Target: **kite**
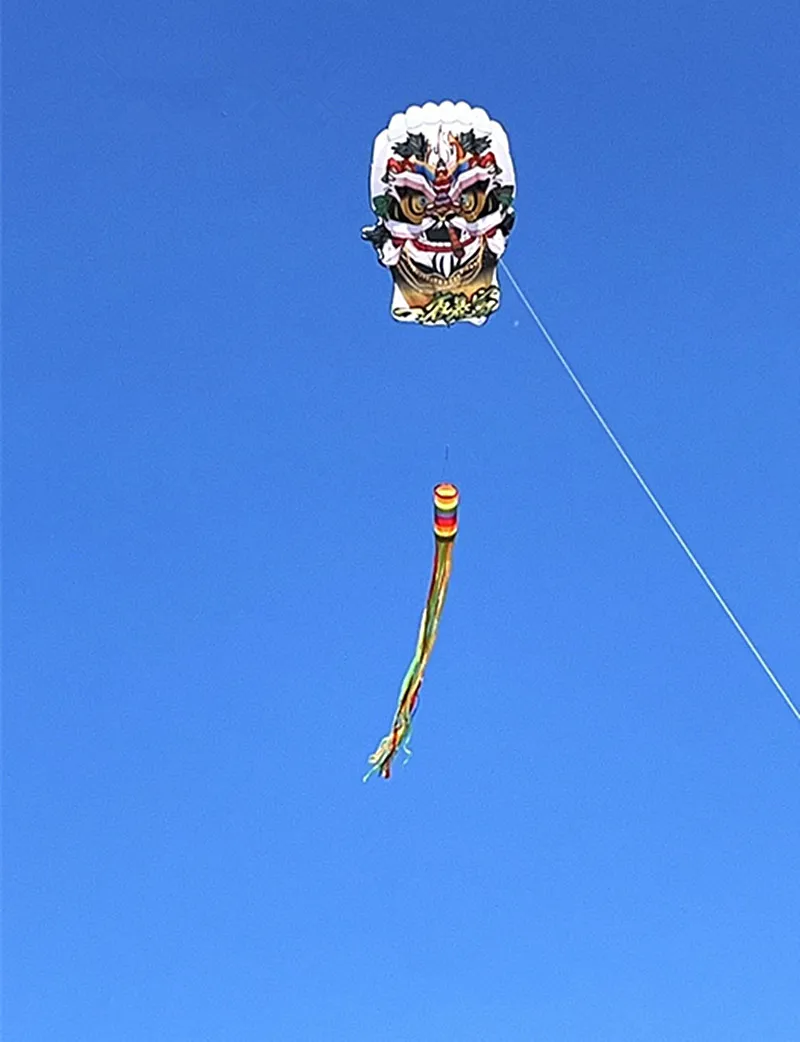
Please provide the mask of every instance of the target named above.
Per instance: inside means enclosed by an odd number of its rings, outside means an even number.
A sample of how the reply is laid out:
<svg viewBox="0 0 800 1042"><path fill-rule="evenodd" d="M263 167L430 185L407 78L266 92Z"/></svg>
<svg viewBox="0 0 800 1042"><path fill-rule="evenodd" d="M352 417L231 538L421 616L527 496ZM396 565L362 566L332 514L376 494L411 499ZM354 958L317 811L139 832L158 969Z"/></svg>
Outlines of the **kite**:
<svg viewBox="0 0 800 1042"><path fill-rule="evenodd" d="M431 326L449 326L462 321L482 326L501 303L497 267L514 223L515 174L506 133L482 108L472 108L464 101L408 107L405 113L396 113L374 141L370 179L370 197L377 224L362 229L362 238L374 246L380 264L390 269L394 285L391 312L395 320Z"/></svg>
<svg viewBox="0 0 800 1042"><path fill-rule="evenodd" d="M408 742L425 670L434 646L450 580L454 545L458 527L459 492L455 485L440 482L433 490L435 551L432 574L428 595L421 621L415 655L402 683L398 704L390 733L383 738L375 752L369 758L371 768L364 777L365 782L376 771L385 779L390 779L392 761L400 746L410 756Z"/></svg>

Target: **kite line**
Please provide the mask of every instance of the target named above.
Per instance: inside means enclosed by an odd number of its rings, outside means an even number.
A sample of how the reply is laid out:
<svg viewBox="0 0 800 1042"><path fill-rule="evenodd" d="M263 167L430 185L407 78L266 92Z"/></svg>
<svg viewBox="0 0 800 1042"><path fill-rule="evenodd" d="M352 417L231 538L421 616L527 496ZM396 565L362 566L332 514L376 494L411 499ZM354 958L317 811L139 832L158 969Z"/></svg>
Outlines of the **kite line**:
<svg viewBox="0 0 800 1042"><path fill-rule="evenodd" d="M700 577L708 588L764 672L797 720L800 721L800 710L795 704L766 661L673 522L616 436L555 342L505 262L501 259L500 264L524 306L536 324L550 348L624 462L658 513Z"/></svg>

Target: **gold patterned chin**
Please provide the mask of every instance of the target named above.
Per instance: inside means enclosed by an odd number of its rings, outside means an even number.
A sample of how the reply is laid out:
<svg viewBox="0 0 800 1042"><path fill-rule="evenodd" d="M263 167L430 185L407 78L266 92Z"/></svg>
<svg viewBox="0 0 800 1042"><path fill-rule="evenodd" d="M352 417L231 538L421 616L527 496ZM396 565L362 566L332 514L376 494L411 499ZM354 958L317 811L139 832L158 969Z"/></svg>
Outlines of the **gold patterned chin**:
<svg viewBox="0 0 800 1042"><path fill-rule="evenodd" d="M500 291L498 286L490 285L478 289L470 295L463 293L437 292L426 304L417 306L412 309L394 307L393 312L394 317L402 321L414 321L422 325L451 325L460 321L468 321L481 326L497 309L500 303Z"/></svg>

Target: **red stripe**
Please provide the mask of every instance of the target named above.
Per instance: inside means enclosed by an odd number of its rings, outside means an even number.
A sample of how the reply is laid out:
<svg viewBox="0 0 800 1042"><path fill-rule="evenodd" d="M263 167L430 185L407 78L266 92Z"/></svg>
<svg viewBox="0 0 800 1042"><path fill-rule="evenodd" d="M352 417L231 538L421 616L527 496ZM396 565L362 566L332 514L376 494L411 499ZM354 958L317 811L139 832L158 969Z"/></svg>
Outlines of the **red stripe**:
<svg viewBox="0 0 800 1042"><path fill-rule="evenodd" d="M437 245L422 241L413 237L403 238L398 238L393 236L392 241L395 246L400 246L407 242L413 242L416 247L424 252L453 252L453 248L450 244L444 245ZM461 247L463 248L475 241L479 236L471 236L461 242Z"/></svg>

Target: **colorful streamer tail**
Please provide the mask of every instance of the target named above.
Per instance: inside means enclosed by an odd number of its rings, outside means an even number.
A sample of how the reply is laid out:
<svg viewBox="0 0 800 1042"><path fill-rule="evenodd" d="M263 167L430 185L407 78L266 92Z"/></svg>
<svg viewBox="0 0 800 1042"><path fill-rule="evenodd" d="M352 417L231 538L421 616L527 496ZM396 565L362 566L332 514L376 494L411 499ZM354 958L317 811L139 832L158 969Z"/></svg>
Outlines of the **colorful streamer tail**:
<svg viewBox="0 0 800 1042"><path fill-rule="evenodd" d="M390 733L383 738L375 752L369 758L371 769L362 780L366 780L374 773L378 771L385 780L390 778L393 759L401 745L410 756L408 743L426 667L434 646L450 580L454 545L458 529L459 493L457 487L449 483L440 483L433 489L435 552L431 581L420 625L416 651L402 684L398 703Z"/></svg>

